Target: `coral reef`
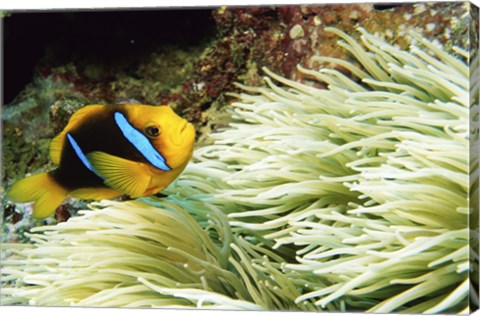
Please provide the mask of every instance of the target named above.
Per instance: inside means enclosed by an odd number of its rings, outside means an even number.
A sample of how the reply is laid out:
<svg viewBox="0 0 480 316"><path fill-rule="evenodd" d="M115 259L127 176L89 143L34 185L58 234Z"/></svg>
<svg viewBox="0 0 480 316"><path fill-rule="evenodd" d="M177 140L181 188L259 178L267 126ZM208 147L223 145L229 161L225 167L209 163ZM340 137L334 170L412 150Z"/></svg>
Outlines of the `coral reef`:
<svg viewBox="0 0 480 316"><path fill-rule="evenodd" d="M469 302L470 288L478 289L477 278L469 278L469 272L479 270L469 256L478 257L477 249L469 247L469 216L475 216L469 204L469 194L478 192L478 178L470 182L469 175L478 171L478 155L469 155L469 150L478 148L478 89L470 90L469 76L478 75L477 45L451 48L451 52L412 31L408 33L411 45L408 51L392 45L360 28L360 42L336 28L325 28L354 60L317 56L312 58L316 63L342 66L354 79L334 67L297 67L304 78L304 84L266 70L266 87L237 86L245 92L231 95L237 99L231 106L234 121L226 128L210 135L214 143L197 149L194 161L168 190L165 199L121 202L101 202L64 223L32 229L30 244L7 244L2 259L2 299L10 304L123 306L138 307L154 306L243 309L278 309L420 313L467 313L475 301Z"/></svg>

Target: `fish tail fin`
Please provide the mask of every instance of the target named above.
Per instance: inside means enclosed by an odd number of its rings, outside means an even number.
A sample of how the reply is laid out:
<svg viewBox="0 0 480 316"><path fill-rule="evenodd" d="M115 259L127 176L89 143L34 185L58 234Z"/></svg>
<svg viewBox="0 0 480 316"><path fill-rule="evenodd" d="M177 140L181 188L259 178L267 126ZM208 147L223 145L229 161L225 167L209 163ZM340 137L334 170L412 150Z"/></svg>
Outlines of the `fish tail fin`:
<svg viewBox="0 0 480 316"><path fill-rule="evenodd" d="M68 194L68 191L59 185L50 174L45 172L22 179L13 184L13 185L6 194L6 198L12 202L21 203L35 202L33 212L33 216L37 218L44 218L50 215L61 204Z"/></svg>

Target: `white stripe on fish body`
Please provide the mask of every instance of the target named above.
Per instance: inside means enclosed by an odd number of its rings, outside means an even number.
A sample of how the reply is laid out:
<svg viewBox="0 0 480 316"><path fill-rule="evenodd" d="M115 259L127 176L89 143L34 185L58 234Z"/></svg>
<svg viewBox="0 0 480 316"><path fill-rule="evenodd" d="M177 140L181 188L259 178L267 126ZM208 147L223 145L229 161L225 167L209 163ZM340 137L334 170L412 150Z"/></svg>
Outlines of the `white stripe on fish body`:
<svg viewBox="0 0 480 316"><path fill-rule="evenodd" d="M102 177L96 172L84 153L81 148L70 133L66 133L67 137L69 141L69 142L73 148L75 153L80 160L86 168L93 172L96 175L102 179L105 179Z"/></svg>
<svg viewBox="0 0 480 316"><path fill-rule="evenodd" d="M166 163L166 161L162 154L157 151L150 142L146 136L131 125L123 114L119 112L115 112L114 115L115 122L122 132L124 136L142 155L147 161L155 167L161 170L166 171L172 170Z"/></svg>

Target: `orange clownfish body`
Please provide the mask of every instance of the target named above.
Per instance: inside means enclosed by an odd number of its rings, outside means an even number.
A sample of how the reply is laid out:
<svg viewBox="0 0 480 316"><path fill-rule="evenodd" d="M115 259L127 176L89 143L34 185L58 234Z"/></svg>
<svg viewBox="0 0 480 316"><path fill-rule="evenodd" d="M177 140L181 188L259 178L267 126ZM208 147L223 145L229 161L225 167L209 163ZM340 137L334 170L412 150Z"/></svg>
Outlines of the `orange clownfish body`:
<svg viewBox="0 0 480 316"><path fill-rule="evenodd" d="M91 105L83 107L74 114L62 132L51 141L50 148L50 160L59 167L52 171L31 176L16 182L7 193L7 199L18 203L35 202L33 216L40 218L47 217L61 204L67 195L79 198L96 200L113 198L126 194L134 198L151 195L160 191L169 185L185 168L192 155L195 136L195 131L192 125L180 117L168 106L154 106L135 104L126 104L122 105Z"/></svg>

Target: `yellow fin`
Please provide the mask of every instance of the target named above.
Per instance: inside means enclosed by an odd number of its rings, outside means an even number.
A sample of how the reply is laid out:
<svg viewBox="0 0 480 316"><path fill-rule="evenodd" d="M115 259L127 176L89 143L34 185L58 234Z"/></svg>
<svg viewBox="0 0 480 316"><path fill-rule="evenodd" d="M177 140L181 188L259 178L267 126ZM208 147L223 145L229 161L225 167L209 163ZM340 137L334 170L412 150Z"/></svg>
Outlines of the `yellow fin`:
<svg viewBox="0 0 480 316"><path fill-rule="evenodd" d="M33 216L37 218L45 218L55 211L55 210L63 201L68 193L69 192L55 182L53 178L47 173L43 173L25 178L18 181L10 188L6 195L7 199L17 203L35 202L33 212Z"/></svg>
<svg viewBox="0 0 480 316"><path fill-rule="evenodd" d="M85 118L85 116L100 110L104 108L104 105L88 105L76 111L71 117L68 123L61 133L60 133L54 138L52 140L50 144L50 159L55 165L59 165L60 163L61 156L66 134L69 131L74 127L79 124L79 122Z"/></svg>
<svg viewBox="0 0 480 316"><path fill-rule="evenodd" d="M50 158L53 163L58 166L60 163L61 155L65 137L66 132L62 132L54 138L52 140L50 144Z"/></svg>
<svg viewBox="0 0 480 316"><path fill-rule="evenodd" d="M87 199L99 200L106 199L111 199L122 195L124 193L108 188L81 188L83 189L78 189L73 191L68 194L76 198Z"/></svg>
<svg viewBox="0 0 480 316"><path fill-rule="evenodd" d="M98 151L87 154L88 159L97 173L103 177L106 185L114 189L125 193L132 197L137 197L144 196L149 185L150 184L151 176L148 165L138 162L132 161L105 153L103 152Z"/></svg>

